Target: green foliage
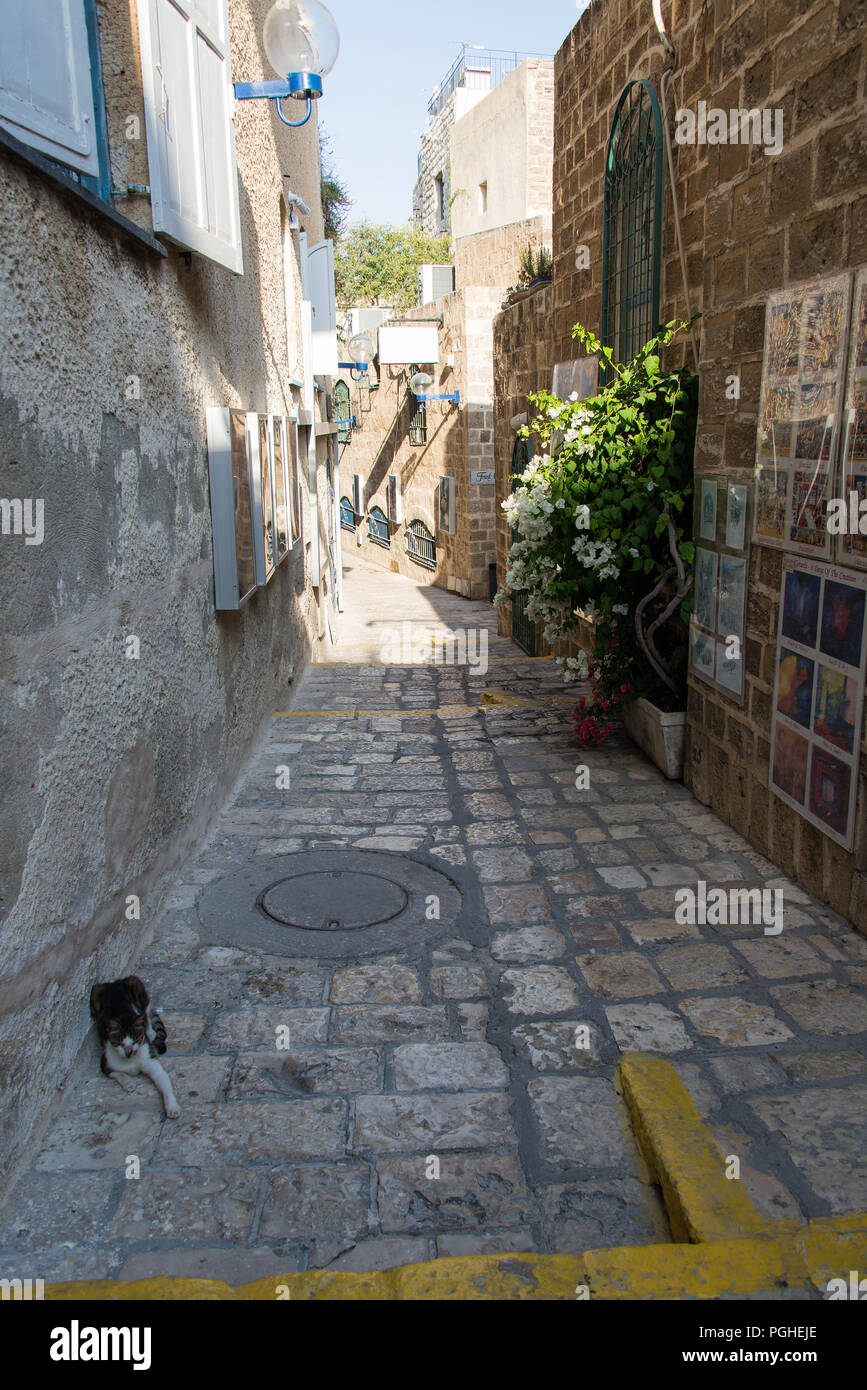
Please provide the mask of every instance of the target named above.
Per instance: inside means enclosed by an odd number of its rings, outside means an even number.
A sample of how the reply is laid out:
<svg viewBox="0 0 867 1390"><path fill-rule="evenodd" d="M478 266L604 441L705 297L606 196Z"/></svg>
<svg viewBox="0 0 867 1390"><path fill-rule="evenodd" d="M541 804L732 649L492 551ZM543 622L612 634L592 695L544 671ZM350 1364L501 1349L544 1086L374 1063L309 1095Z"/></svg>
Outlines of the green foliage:
<svg viewBox="0 0 867 1390"><path fill-rule="evenodd" d="M337 242L343 234L349 210L353 204L348 189L339 177L335 167L331 141L324 127L320 127L319 136L320 145L321 195L324 219L324 237Z"/></svg>
<svg viewBox="0 0 867 1390"><path fill-rule="evenodd" d="M520 255L520 285L527 286L535 279L551 277L553 271L553 258L551 253L546 247L537 247L529 242Z"/></svg>
<svg viewBox="0 0 867 1390"><path fill-rule="evenodd" d="M502 505L518 537L510 551L507 587L497 601L505 602L511 592L526 591L528 616L543 623L550 642L576 634L578 609L596 622L597 645L593 660L573 659L566 666L567 677L585 676L591 669L604 696L629 687L630 698L642 695L665 707L682 707L686 671L689 604L686 593L694 550L691 537L693 454L697 408L697 380L686 369L662 372L659 353L686 324L673 322L624 366L613 361L612 352L580 325L572 332L589 354L599 353L608 384L592 400L563 402L544 390L531 398L539 413L526 433L536 435L542 447L523 476L523 485ZM651 646L676 689L657 673L643 648L639 633L646 639L650 628ZM656 594L645 606L639 630L634 619L640 603L656 589ZM654 633L651 626L673 602L674 607Z"/></svg>
<svg viewBox="0 0 867 1390"><path fill-rule="evenodd" d="M417 303L417 269L420 264L451 264L450 237L431 238L412 225L401 227L374 224L366 221L351 228L336 247L335 264L337 299L340 307L369 306L379 301L402 311Z"/></svg>

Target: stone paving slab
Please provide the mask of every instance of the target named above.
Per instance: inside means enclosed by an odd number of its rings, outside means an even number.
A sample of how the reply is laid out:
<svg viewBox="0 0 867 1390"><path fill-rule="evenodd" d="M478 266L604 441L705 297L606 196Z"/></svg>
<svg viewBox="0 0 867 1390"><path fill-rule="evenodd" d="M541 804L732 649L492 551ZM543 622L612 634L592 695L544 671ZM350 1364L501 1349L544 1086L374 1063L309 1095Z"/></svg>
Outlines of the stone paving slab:
<svg viewBox="0 0 867 1390"><path fill-rule="evenodd" d="M637 1151L613 1078L623 1051L650 1052L671 1060L723 1151L740 1157L743 1184L759 1210L771 1217L819 1217L866 1205L867 940L795 885L679 785L668 783L619 733L601 749L578 750L558 674L499 638L491 671L356 664L389 624L380 614L484 628L495 642L493 610L354 563L347 582L348 630L329 664L311 667L251 758L244 779L198 854L164 890L161 915L144 921L145 948L131 963L163 1006L170 1043L165 1060L183 1109L179 1120L165 1120L156 1092L142 1079L124 1088L100 1075L95 1042L85 1048L0 1212L0 1263L50 1278L203 1275L236 1283L294 1269L373 1270L418 1260L497 1252L566 1252L667 1240L660 1198ZM307 851L343 847L439 871L460 892L460 910L439 931L366 955L363 930L349 957L328 957L312 932L303 959L242 942L207 943L198 906L228 875ZM757 925L677 922L675 893L702 880L710 886L783 888L784 930L774 937ZM290 767L290 789L275 790L275 767ZM573 786L578 763L590 768L590 789Z"/></svg>

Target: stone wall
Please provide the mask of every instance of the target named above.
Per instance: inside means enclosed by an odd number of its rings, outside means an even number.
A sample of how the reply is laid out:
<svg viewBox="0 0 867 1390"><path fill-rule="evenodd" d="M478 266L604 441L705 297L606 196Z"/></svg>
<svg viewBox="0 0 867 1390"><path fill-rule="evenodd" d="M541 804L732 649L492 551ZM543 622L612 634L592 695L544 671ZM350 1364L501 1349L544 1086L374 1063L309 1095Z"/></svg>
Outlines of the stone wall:
<svg viewBox="0 0 867 1390"><path fill-rule="evenodd" d="M527 245L552 248L552 219L549 213L456 239L455 248L456 286L470 285L506 289L516 285L519 279L521 254Z"/></svg>
<svg viewBox="0 0 867 1390"><path fill-rule="evenodd" d="M679 0L666 8L667 29L677 48L676 71L668 90L670 125L675 107L770 108L784 111L784 146L776 157L750 145L673 145L675 181L685 247L691 308L702 312L698 334L701 386L695 472L725 472L752 482L767 293L815 276L859 265L867 261L867 160L865 156L865 66L867 10L855 0L752 0L748 3ZM630 76L649 76L657 89L666 60L646 7L638 9L627 0L594 0L555 57L554 285L502 314L495 325L497 497L505 495L512 442L509 419L525 409L529 389L551 385L554 363L577 356L570 334L576 321L601 331L603 171L611 120L621 91ZM772 679L780 583L780 554L755 546L751 556L746 653L747 698L743 709L706 686L690 683L686 783L773 862L859 924L867 928L867 789L862 771L856 848L849 855L787 808L768 788ZM670 184L666 177L661 321L684 314L686 302L674 229ZM502 580L508 539L503 523L498 524L498 563ZM723 384L730 373L740 377L740 400L727 400ZM576 269L576 250L589 248L589 268ZM693 360L685 337L672 363Z"/></svg>
<svg viewBox="0 0 867 1390"><path fill-rule="evenodd" d="M13 1161L31 1124L51 1100L87 1030L90 985L128 971L160 908L159 885L206 832L268 714L306 660L318 630L305 546L299 543L267 587L238 614L215 613L205 411L211 404L286 413L299 365L297 237L288 231L281 199L283 172L313 211L303 220L312 241L322 237L316 125L289 132L264 101L240 104L235 124L245 271L242 277L170 244L166 258L118 232L110 222L25 163L0 152L2 274L0 308L5 348L0 365L0 494L45 499L45 539L41 547L25 547L20 537L0 537L3 818L0 851L0 1168ZM126 116L144 117L134 6L100 6L113 180L148 184L145 143L126 139ZM260 36L266 1L230 6L233 71L251 80L266 76ZM131 197L120 209L147 228L149 200ZM139 659L126 656L131 634L140 639ZM140 898L140 919L128 915L130 895Z"/></svg>

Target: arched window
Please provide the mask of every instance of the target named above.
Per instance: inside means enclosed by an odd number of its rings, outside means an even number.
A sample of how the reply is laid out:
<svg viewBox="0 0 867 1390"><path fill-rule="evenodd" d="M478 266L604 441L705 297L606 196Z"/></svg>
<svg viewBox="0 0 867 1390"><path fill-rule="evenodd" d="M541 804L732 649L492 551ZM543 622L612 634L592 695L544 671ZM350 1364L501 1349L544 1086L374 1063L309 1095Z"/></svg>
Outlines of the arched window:
<svg viewBox="0 0 867 1390"><path fill-rule="evenodd" d="M352 427L349 386L344 380L338 380L335 384L333 394L334 418L338 425L338 444L345 444L350 442L352 434Z"/></svg>
<svg viewBox="0 0 867 1390"><path fill-rule="evenodd" d="M612 348L615 361L626 362L655 334L659 326L661 244L663 199L663 143L660 110L654 88L645 78L629 81L619 100L612 123L606 157L604 181L602 342Z"/></svg>
<svg viewBox="0 0 867 1390"><path fill-rule="evenodd" d="M351 501L346 497L342 497L340 503L340 522L341 528L354 533L356 528L355 519L355 512Z"/></svg>
<svg viewBox="0 0 867 1390"><path fill-rule="evenodd" d="M410 523L406 533L406 540L407 554L415 563L432 570L436 570L436 543L435 538L419 518Z"/></svg>
<svg viewBox="0 0 867 1390"><path fill-rule="evenodd" d="M387 518L380 508L375 507L370 510L368 519L370 540L379 545L390 548L390 538Z"/></svg>

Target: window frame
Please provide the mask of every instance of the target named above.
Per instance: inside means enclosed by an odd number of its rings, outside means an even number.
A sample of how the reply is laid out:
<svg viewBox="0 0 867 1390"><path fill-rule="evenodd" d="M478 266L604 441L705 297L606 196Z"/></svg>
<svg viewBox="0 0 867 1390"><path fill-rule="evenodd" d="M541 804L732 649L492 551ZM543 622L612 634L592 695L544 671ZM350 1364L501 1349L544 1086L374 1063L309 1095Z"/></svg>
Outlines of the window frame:
<svg viewBox="0 0 867 1390"><path fill-rule="evenodd" d="M371 542L384 548L391 549L391 539L387 515L377 506L373 506L368 513L368 538ZM385 528L381 531L373 530L375 526Z"/></svg>

